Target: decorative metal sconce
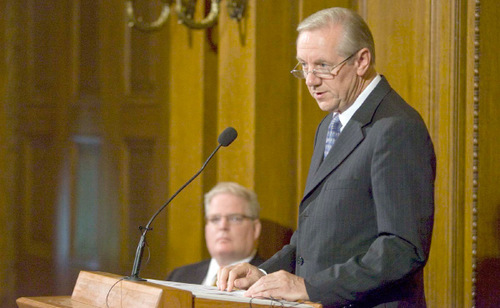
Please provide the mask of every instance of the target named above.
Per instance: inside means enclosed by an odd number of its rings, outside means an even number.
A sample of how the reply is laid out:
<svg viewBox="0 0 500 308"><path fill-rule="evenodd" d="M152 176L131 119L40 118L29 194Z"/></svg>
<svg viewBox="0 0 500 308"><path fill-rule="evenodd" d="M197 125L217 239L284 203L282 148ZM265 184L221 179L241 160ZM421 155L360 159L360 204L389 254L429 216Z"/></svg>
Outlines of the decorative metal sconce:
<svg viewBox="0 0 500 308"><path fill-rule="evenodd" d="M194 13L196 4L196 0L176 0L176 13L180 23L191 29L204 29L212 27L217 21L220 10L220 0L211 0L211 7L210 11L205 18L198 22L194 20ZM160 0L163 4L161 13L158 19L150 23L143 21L141 17L136 17L134 11L133 2L136 0L125 0L129 27L132 27L144 32L151 32L159 30L166 22L170 14L170 6L173 0ZM248 0L226 0L228 11L230 18L240 21L243 17L246 6Z"/></svg>
<svg viewBox="0 0 500 308"><path fill-rule="evenodd" d="M141 17L136 18L133 5L134 0L126 0L125 2L126 6L126 10L128 18L128 23L129 27L137 29L144 32L152 32L160 29L164 25L168 18L170 14L170 0L161 0L163 4L161 13L158 19L150 23L144 22Z"/></svg>
<svg viewBox="0 0 500 308"><path fill-rule="evenodd" d="M186 9L183 5L183 0L177 0L176 11L177 15L179 19L179 23L183 24L189 28L194 29L203 29L212 27L216 23L218 18L220 5L219 6L220 0L211 0L211 8L209 13L204 19L199 22L195 22L193 18L195 1L191 0L187 3L189 4ZM193 13L188 11L193 7Z"/></svg>

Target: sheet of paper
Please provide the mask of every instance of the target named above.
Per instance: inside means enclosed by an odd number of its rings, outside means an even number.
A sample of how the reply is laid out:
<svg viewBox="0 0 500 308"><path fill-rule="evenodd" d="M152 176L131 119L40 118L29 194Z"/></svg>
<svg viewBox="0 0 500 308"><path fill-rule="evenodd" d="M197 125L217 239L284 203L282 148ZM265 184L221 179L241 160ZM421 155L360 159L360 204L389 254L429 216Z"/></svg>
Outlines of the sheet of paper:
<svg viewBox="0 0 500 308"><path fill-rule="evenodd" d="M281 300L277 303L278 300L261 299L245 297L243 294L244 290L231 291L233 292L220 291L215 287L195 284L191 284L151 279L147 279L147 281L153 283L189 291L196 297L201 298L229 301L249 303L267 305L278 305L278 307L289 307L308 308L312 308L312 306L295 302L290 302Z"/></svg>

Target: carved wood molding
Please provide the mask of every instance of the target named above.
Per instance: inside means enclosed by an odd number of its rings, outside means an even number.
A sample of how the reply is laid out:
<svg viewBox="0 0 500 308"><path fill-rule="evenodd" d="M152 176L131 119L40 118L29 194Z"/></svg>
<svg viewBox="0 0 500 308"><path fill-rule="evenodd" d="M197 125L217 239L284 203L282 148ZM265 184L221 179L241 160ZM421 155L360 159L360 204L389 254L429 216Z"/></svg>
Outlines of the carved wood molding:
<svg viewBox="0 0 500 308"><path fill-rule="evenodd" d="M477 223L478 219L477 215L478 211L478 171L479 157L478 153L479 145L479 135L478 131L479 123L479 74L480 57L479 53L480 39L479 27L480 17L480 0L476 0L474 4L474 20L473 28L474 33L473 44L474 48L473 79L473 131L472 176L472 233L472 249L471 253L472 257L471 282L471 295L472 307L475 307L476 293L476 283L477 275L476 271L477 267Z"/></svg>

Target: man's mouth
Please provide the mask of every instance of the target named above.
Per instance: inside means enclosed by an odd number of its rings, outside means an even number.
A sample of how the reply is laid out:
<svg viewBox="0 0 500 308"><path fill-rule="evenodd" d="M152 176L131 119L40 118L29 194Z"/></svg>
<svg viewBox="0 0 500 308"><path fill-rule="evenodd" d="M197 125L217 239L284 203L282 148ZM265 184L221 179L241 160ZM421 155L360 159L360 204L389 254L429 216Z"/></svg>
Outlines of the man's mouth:
<svg viewBox="0 0 500 308"><path fill-rule="evenodd" d="M326 92L316 91L318 92L314 92L313 96L316 98L320 98L324 96Z"/></svg>

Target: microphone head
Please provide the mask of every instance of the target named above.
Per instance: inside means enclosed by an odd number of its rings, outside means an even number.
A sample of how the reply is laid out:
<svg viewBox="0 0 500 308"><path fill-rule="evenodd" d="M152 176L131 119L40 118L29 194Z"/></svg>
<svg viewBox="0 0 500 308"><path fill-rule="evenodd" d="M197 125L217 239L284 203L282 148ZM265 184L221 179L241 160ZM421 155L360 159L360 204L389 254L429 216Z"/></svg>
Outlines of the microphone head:
<svg viewBox="0 0 500 308"><path fill-rule="evenodd" d="M228 127L219 135L218 140L219 144L225 147L226 147L229 145L236 139L237 135L237 131L232 127Z"/></svg>

